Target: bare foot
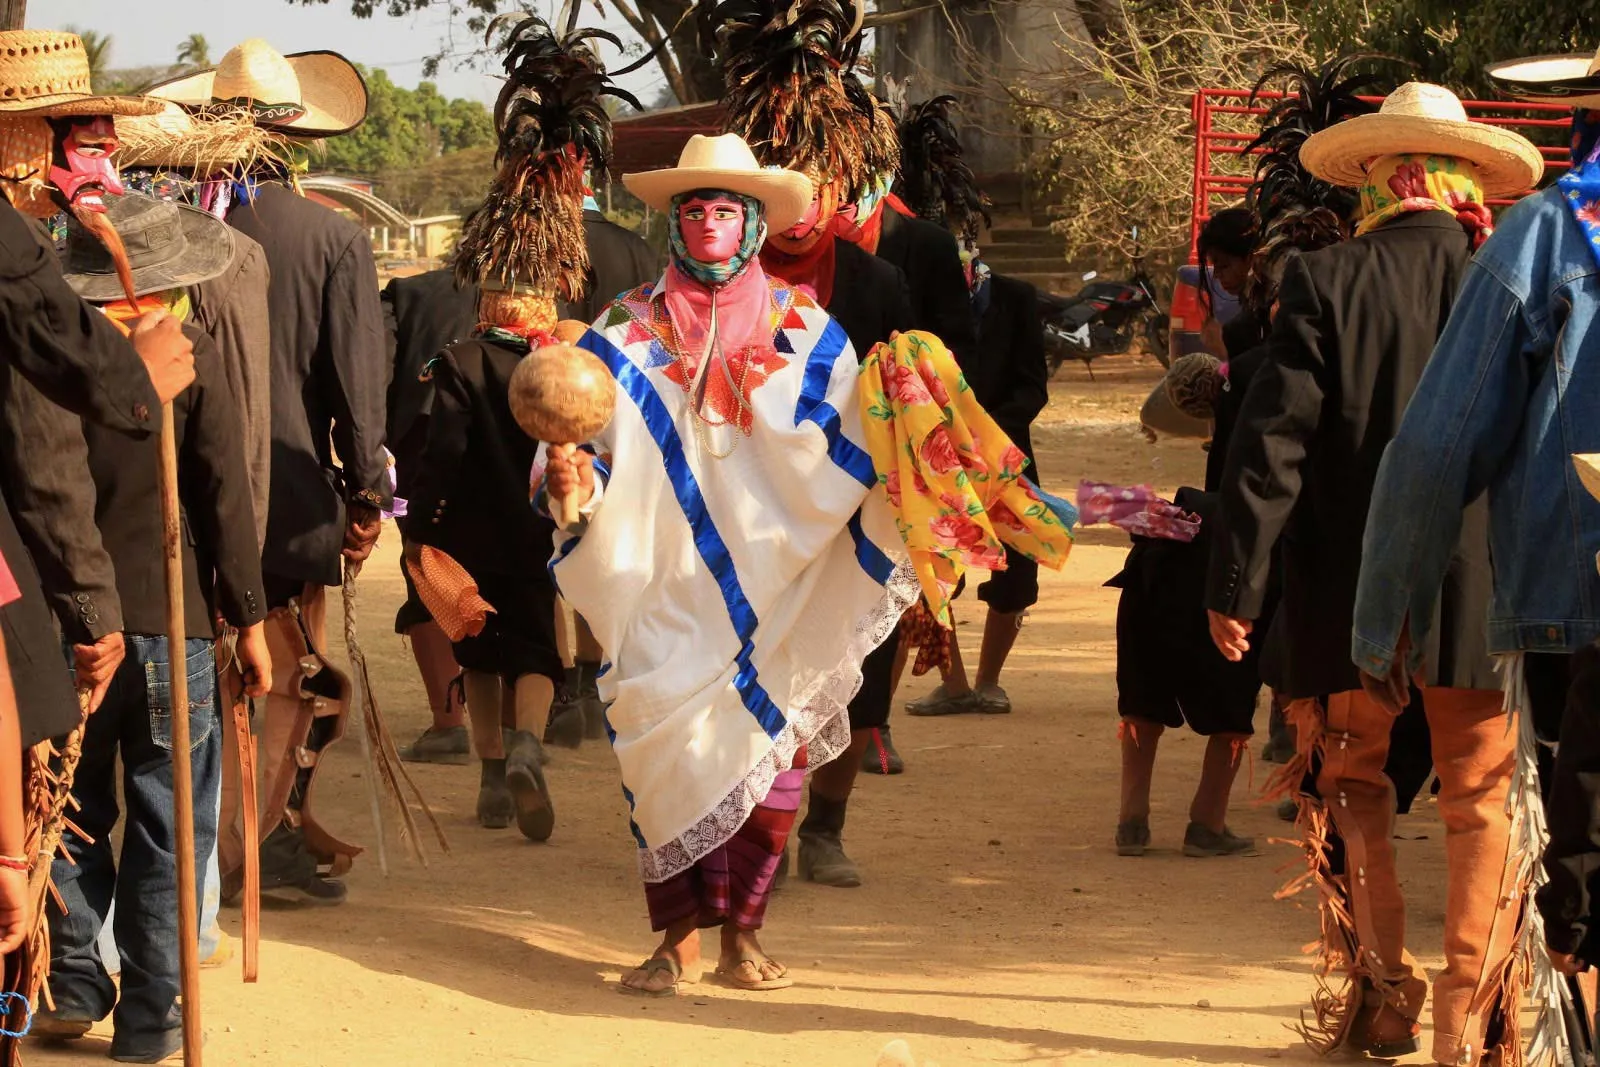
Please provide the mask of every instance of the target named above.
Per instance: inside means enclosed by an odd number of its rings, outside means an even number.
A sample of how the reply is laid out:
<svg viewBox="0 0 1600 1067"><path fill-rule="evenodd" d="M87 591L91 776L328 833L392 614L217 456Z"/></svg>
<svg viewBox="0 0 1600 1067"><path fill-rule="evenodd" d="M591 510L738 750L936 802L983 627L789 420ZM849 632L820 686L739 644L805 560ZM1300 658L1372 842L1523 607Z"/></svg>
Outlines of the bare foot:
<svg viewBox="0 0 1600 1067"><path fill-rule="evenodd" d="M697 980L701 954L699 931L691 921L671 928L664 932L663 939L647 963L622 975L621 983L626 989L649 995L661 995L672 989L680 980L690 982ZM672 967L651 965L651 961L667 961Z"/></svg>
<svg viewBox="0 0 1600 1067"><path fill-rule="evenodd" d="M725 925L722 930L720 955L718 973L729 983L743 988L758 989L782 988L789 984L786 967L766 954L760 945L755 931L739 929L731 925Z"/></svg>

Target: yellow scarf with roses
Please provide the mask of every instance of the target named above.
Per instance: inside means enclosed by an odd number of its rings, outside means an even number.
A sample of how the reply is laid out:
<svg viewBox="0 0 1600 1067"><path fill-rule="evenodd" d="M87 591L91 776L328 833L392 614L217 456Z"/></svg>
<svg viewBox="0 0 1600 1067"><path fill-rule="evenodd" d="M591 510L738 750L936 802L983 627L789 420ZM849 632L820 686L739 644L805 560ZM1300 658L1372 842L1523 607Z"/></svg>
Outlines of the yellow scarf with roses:
<svg viewBox="0 0 1600 1067"><path fill-rule="evenodd" d="M891 503L929 610L941 626L950 627L950 598L967 566L1004 570L1006 544L1051 569L1061 569L1069 555L1076 512L1070 504L1041 493L1022 473L1028 460L977 402L949 351L933 334L911 330L873 348L862 365L858 393L867 448Z"/></svg>
<svg viewBox="0 0 1600 1067"><path fill-rule="evenodd" d="M1484 202L1481 181L1475 164L1455 157L1402 154L1375 159L1367 169L1367 182L1360 190L1361 217L1356 229L1356 235L1366 234L1404 214L1422 211L1441 211L1453 215L1467 229L1475 249L1493 230L1493 218Z"/></svg>

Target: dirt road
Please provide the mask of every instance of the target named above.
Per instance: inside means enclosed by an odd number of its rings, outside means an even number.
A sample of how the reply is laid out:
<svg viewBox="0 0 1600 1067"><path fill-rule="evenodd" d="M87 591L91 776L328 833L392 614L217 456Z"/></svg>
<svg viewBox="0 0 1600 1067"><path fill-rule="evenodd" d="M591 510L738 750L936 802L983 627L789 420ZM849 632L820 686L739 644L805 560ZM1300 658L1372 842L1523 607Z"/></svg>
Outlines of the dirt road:
<svg viewBox="0 0 1600 1067"><path fill-rule="evenodd" d="M1263 843L1259 857L1195 861L1178 854L1202 745L1190 734L1168 734L1153 817L1156 850L1143 859L1119 859L1111 848L1117 799L1113 620L1116 594L1101 584L1118 570L1128 542L1117 530L1083 535L1064 574L1049 575L1005 679L1017 708L1010 717L896 718L895 734L909 771L896 779L865 776L851 810L848 845L867 873L862 889L836 891L794 882L773 901L765 944L791 967L800 984L782 993L744 994L704 985L672 1001L620 997L614 980L652 947L613 760L601 745L558 754L550 775L558 806L558 833L545 847L473 824L476 769L421 767L415 774L446 825L454 849L424 871L401 862L387 881L366 856L350 877L350 904L331 911L268 911L259 985L242 986L236 967L204 975L207 1064L288 1067L483 1067L518 1064L869 1067L892 1038L907 1039L920 1064L1272 1065L1314 1062L1291 1031L1311 982L1299 947L1316 936L1311 913L1271 899L1291 850L1265 841L1283 828L1266 809L1240 802L1231 825ZM1080 477L1153 484L1166 491L1200 481L1204 456L1194 445L1147 446L1134 425L1138 404L1158 373L1152 361L1105 361L1092 385L1078 365L1064 367L1036 436L1046 486L1068 496ZM427 722L421 686L390 621L402 595L392 532L363 579L361 630L381 702L397 738L407 740ZM1401 822L1402 867L1411 889L1413 946L1436 968L1442 903L1442 832L1430 805ZM342 746L323 792L327 821L358 841L371 834L354 742ZM71 1050L32 1048L28 1062L52 1067L105 1062L108 1024ZM978 621L961 620L967 646L975 649ZM901 698L919 696L931 681L913 679Z"/></svg>

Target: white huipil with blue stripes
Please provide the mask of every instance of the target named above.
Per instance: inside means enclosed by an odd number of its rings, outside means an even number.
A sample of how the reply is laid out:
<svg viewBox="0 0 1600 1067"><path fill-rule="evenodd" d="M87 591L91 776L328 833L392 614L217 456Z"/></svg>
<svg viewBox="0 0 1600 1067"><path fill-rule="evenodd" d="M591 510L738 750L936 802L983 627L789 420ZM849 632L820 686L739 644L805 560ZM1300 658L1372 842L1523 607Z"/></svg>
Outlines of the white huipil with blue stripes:
<svg viewBox="0 0 1600 1067"><path fill-rule="evenodd" d="M841 326L803 296L794 302L803 328L780 329L775 346L787 363L752 392L753 431L720 459L698 440L686 390L662 373L672 357L660 342L629 323L591 330L580 343L609 366L617 382L616 414L595 442L604 492L580 535L559 534L552 569L564 599L587 620L610 661L599 682L646 882L664 881L729 840L805 743L812 768L834 758L850 743L846 706L861 684L861 661L889 635L918 592L891 506L864 448L857 400L858 360Z"/></svg>

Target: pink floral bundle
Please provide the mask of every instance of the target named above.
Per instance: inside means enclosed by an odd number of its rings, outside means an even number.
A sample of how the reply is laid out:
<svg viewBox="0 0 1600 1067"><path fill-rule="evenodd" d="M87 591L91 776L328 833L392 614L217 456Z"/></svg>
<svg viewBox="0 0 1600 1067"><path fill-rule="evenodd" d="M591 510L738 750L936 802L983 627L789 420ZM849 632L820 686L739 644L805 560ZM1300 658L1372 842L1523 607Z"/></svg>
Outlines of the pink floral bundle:
<svg viewBox="0 0 1600 1067"><path fill-rule="evenodd" d="M1124 487L1084 480L1078 486L1077 504L1082 525L1110 524L1138 536L1184 542L1192 542L1199 532L1201 518L1159 497L1150 485Z"/></svg>

